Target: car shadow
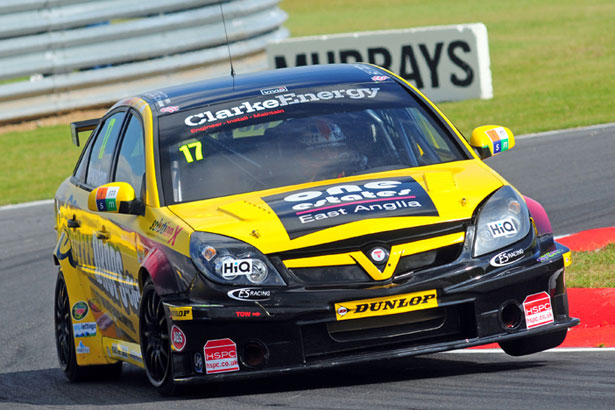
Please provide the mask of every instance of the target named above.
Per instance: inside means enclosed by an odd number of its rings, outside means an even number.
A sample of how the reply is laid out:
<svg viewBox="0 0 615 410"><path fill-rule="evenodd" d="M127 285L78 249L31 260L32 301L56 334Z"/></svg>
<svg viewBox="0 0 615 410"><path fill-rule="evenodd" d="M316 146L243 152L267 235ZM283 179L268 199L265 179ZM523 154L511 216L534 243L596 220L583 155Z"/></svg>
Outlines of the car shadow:
<svg viewBox="0 0 615 410"><path fill-rule="evenodd" d="M410 358L394 359L359 365L349 365L327 370L316 370L281 376L187 386L181 388L178 395L169 398L159 395L149 383L143 369L125 364L122 376L114 380L70 383L59 368L0 373L0 403L67 406L76 405L124 405L200 399L206 399L307 391L319 389L333 389L353 386L385 384L395 382L441 378L465 375L507 372L545 366L545 360L511 359L495 352L494 354L481 354L480 361L475 354L471 358L461 354L440 354Z"/></svg>

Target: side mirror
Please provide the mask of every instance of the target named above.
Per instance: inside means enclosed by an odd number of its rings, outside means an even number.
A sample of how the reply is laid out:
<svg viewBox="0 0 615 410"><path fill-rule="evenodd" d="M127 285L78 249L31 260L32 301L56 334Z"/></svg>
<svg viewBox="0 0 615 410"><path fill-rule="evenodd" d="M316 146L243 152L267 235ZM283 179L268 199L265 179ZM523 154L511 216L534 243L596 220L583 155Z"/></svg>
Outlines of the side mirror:
<svg viewBox="0 0 615 410"><path fill-rule="evenodd" d="M470 144L477 152L482 159L487 158L512 148L515 144L513 133L508 128L495 125L486 125L473 129L470 140Z"/></svg>
<svg viewBox="0 0 615 410"><path fill-rule="evenodd" d="M136 198L134 188L129 184L125 182L113 182L101 186L93 190L88 197L88 207L90 211L105 212L125 214L133 214L142 215L144 212L144 206L142 202Z"/></svg>

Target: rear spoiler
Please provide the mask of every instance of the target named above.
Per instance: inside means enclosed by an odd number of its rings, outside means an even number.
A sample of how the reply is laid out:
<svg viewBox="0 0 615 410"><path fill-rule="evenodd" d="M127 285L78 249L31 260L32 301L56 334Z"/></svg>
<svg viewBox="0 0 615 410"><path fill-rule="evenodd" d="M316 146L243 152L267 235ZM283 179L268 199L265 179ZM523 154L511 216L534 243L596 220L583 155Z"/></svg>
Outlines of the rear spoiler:
<svg viewBox="0 0 615 410"><path fill-rule="evenodd" d="M76 146L80 146L79 139L79 133L86 131L92 131L98 126L100 119L91 119L87 120L73 122L70 124L72 140Z"/></svg>

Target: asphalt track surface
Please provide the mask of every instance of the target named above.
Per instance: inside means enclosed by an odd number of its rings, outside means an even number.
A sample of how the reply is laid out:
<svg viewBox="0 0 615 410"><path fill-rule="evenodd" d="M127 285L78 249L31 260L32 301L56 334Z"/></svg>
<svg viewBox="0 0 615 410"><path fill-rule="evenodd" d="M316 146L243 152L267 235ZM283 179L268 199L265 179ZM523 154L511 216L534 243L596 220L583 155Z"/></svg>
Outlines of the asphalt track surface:
<svg viewBox="0 0 615 410"><path fill-rule="evenodd" d="M201 386L177 398L162 398L150 387L142 370L127 364L121 379L105 382L70 384L58 368L53 333L53 295L56 273L51 257L55 241L52 204L44 203L37 205L0 208L0 284L0 408L61 408L174 409L197 408L233 409L263 409L275 407L321 409L371 408L436 409L507 408L612 409L615 399L615 350L603 349L584 351L555 350L515 359L497 351L479 351L436 354L400 360L258 380ZM615 205L613 183L615 176L613 164L615 125L520 138L512 151L490 160L491 164L524 193L542 202L551 216L556 235L597 227L614 225Z"/></svg>

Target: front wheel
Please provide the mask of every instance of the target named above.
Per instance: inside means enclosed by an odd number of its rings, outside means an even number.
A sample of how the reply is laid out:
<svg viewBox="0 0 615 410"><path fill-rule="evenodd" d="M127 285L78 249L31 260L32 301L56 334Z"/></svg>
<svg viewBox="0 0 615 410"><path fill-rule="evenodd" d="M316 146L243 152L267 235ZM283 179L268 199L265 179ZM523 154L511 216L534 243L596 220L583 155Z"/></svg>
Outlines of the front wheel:
<svg viewBox="0 0 615 410"><path fill-rule="evenodd" d="M115 378L120 376L122 369L122 363L118 362L114 364L106 365L80 366L77 364L69 298L66 283L62 272L58 272L55 291L54 315L55 335L58 358L61 367L64 373L69 380L75 382L87 380L106 378Z"/></svg>
<svg viewBox="0 0 615 410"><path fill-rule="evenodd" d="M168 322L162 301L155 289L153 282L148 277L143 289L139 315L140 320L139 333L140 331L141 351L146 373L150 382L161 394L168 395L173 394L175 390L175 384L173 380L173 374Z"/></svg>
<svg viewBox="0 0 615 410"><path fill-rule="evenodd" d="M522 356L535 353L559 346L565 340L567 333L567 329L543 335L532 336L505 342L500 342L499 345L506 353L512 356Z"/></svg>

